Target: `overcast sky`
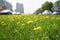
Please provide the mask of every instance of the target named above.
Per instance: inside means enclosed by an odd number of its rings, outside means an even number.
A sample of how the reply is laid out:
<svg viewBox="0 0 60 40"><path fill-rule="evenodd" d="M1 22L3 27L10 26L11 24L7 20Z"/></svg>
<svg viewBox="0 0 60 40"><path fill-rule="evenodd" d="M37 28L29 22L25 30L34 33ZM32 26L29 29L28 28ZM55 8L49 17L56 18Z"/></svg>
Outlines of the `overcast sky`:
<svg viewBox="0 0 60 40"><path fill-rule="evenodd" d="M32 13L37 10L37 9L41 7L42 4L46 1L50 1L54 3L56 0L6 0L11 3L12 3L13 7L13 11L16 7L16 2L23 3L24 7L24 12L27 13Z"/></svg>

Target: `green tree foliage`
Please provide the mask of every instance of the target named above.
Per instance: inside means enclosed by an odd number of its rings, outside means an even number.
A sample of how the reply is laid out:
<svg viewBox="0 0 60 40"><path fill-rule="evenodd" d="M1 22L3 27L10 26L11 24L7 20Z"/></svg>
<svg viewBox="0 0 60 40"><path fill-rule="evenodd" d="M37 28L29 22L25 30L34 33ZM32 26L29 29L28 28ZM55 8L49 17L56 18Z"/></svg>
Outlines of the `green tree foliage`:
<svg viewBox="0 0 60 40"><path fill-rule="evenodd" d="M51 10L52 6L53 8L53 3L51 2L47 2L49 1L45 2L42 6L42 9L45 10Z"/></svg>
<svg viewBox="0 0 60 40"><path fill-rule="evenodd" d="M45 10L49 10L52 11L53 3L51 2L46 1L42 6L40 9L39 7L35 13L41 13Z"/></svg>
<svg viewBox="0 0 60 40"><path fill-rule="evenodd" d="M36 14L42 13L43 10L40 8L39 8L33 13L38 13Z"/></svg>
<svg viewBox="0 0 60 40"><path fill-rule="evenodd" d="M54 5L55 6L60 6L60 0L59 0L55 2Z"/></svg>

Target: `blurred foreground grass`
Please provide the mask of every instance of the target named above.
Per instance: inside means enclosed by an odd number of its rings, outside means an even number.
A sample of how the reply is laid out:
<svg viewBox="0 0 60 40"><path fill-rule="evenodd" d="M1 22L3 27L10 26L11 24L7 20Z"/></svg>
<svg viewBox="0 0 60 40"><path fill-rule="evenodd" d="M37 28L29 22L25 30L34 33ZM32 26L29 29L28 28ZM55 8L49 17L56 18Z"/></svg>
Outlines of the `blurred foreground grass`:
<svg viewBox="0 0 60 40"><path fill-rule="evenodd" d="M23 14L21 15L0 15L0 40L60 40L60 15L34 15L36 14L30 15Z"/></svg>

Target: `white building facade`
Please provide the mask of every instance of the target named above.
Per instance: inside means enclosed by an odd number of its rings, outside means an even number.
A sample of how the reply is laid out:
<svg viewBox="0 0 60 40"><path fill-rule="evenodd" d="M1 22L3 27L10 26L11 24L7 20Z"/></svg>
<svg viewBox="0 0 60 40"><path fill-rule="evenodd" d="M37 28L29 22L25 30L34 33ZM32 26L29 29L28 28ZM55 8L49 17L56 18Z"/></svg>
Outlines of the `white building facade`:
<svg viewBox="0 0 60 40"><path fill-rule="evenodd" d="M24 12L24 8L22 3L16 3L16 7L15 12L25 13Z"/></svg>
<svg viewBox="0 0 60 40"><path fill-rule="evenodd" d="M6 10L7 9L13 11L12 8L12 4L5 0L0 0L0 10Z"/></svg>

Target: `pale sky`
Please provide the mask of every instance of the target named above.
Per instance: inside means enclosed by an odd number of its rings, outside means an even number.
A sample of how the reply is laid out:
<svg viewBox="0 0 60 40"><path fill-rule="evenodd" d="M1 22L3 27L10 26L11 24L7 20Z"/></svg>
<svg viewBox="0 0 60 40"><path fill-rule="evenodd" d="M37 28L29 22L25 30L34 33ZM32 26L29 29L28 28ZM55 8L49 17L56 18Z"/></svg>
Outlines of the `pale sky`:
<svg viewBox="0 0 60 40"><path fill-rule="evenodd" d="M46 1L50 1L54 3L54 2L58 0L6 0L11 3L12 3L13 7L13 11L16 7L16 2L23 3L24 7L24 13L32 13L37 10L37 9L41 7L42 4Z"/></svg>

